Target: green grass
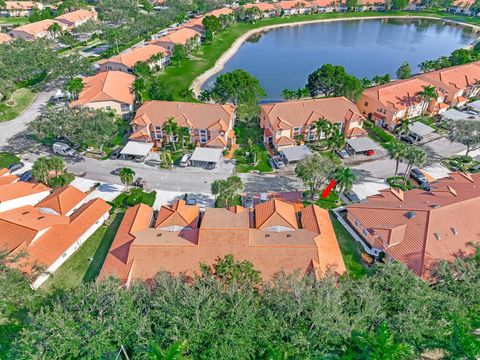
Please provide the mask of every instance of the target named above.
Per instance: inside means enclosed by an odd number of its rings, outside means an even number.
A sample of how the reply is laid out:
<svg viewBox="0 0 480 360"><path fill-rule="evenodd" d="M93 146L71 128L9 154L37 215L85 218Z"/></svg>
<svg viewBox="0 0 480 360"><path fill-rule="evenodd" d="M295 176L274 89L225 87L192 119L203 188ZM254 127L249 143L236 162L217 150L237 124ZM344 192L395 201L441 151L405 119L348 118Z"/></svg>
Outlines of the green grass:
<svg viewBox="0 0 480 360"><path fill-rule="evenodd" d="M5 152L0 152L0 168L5 168L12 164L16 163L20 161L20 158L17 156L11 153Z"/></svg>
<svg viewBox="0 0 480 360"><path fill-rule="evenodd" d="M8 121L15 118L25 111L35 98L36 94L32 90L28 88L20 88L15 91L12 95L10 99L5 101L0 102L0 122Z"/></svg>
<svg viewBox="0 0 480 360"><path fill-rule="evenodd" d="M344 204L340 201L341 202L338 202L339 198L339 194L335 191L331 191L329 195L324 199L321 196L321 192L320 194L320 198L317 200L313 203L323 208L328 210L336 208ZM306 206L312 203L309 199L309 193L311 193L307 190L302 194L304 199L306 199L304 202L304 206Z"/></svg>
<svg viewBox="0 0 480 360"><path fill-rule="evenodd" d="M28 23L29 21L28 17L0 17L0 24L17 24L22 25Z"/></svg>
<svg viewBox="0 0 480 360"><path fill-rule="evenodd" d="M235 171L238 173L247 173L251 171L258 171L264 173L268 172L272 172L273 170L269 163L269 154L264 145L262 144L258 146L261 146L262 151L256 165L254 167L244 154L245 154L244 149L239 149L234 152L234 159L236 160Z"/></svg>
<svg viewBox="0 0 480 360"><path fill-rule="evenodd" d="M359 245L347 231L339 221L333 216L331 216L333 226L341 251L346 268L348 273L350 277L355 278L359 278L363 276L372 274L374 270L363 265L360 254Z"/></svg>
<svg viewBox="0 0 480 360"><path fill-rule="evenodd" d="M115 215L108 226L104 224L91 236L85 242L55 273L51 275L47 281L42 287L48 291L59 290L67 290L76 286L82 282L94 280L100 270L123 217L123 214L120 213ZM90 261L91 257L94 260Z"/></svg>
<svg viewBox="0 0 480 360"><path fill-rule="evenodd" d="M125 192L121 194L110 203L116 208L125 208L129 206L132 206L136 204L141 203L151 206L154 204L156 197L156 192L154 191L150 193L146 192L139 188L131 188L129 192Z"/></svg>

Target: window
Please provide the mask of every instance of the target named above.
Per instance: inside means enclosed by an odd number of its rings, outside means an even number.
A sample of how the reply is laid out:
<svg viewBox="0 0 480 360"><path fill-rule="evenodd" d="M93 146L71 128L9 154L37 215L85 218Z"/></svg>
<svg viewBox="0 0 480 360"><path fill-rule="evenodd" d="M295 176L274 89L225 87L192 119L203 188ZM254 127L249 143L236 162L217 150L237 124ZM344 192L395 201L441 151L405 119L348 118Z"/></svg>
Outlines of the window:
<svg viewBox="0 0 480 360"><path fill-rule="evenodd" d="M206 143L208 140L208 131L206 130L199 130L199 139L200 143Z"/></svg>
<svg viewBox="0 0 480 360"><path fill-rule="evenodd" d="M121 104L121 111L124 112L129 112L130 110L130 105L128 104Z"/></svg>
<svg viewBox="0 0 480 360"><path fill-rule="evenodd" d="M106 106L107 111L108 110L111 110L111 106Z"/></svg>
<svg viewBox="0 0 480 360"><path fill-rule="evenodd" d="M294 127L293 130L293 136L295 136L299 135L301 131L301 127Z"/></svg>
<svg viewBox="0 0 480 360"><path fill-rule="evenodd" d="M108 65L106 66L106 70L112 70L113 69L112 66Z"/></svg>
<svg viewBox="0 0 480 360"><path fill-rule="evenodd" d="M358 227L360 224L358 220L356 218L355 220L355 225Z"/></svg>
<svg viewBox="0 0 480 360"><path fill-rule="evenodd" d="M362 231L363 235L367 237L368 237L369 234L367 229L365 228L363 228Z"/></svg>
<svg viewBox="0 0 480 360"><path fill-rule="evenodd" d="M368 106L368 102L365 101L364 104L366 106Z"/></svg>

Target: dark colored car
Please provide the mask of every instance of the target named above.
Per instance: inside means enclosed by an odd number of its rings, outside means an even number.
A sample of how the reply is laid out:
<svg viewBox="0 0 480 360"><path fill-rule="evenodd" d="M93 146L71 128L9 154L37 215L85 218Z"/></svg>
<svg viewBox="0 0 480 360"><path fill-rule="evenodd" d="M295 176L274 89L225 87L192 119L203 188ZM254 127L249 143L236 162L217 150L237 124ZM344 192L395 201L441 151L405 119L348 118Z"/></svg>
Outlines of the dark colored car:
<svg viewBox="0 0 480 360"><path fill-rule="evenodd" d="M118 176L120 172L122 169L123 168L118 168L112 171L111 172L112 175Z"/></svg>
<svg viewBox="0 0 480 360"><path fill-rule="evenodd" d="M410 173L410 177L414 180L423 188L427 187L429 182L428 181L426 177L420 170L415 168L416 169L412 169Z"/></svg>
<svg viewBox="0 0 480 360"><path fill-rule="evenodd" d="M143 178L139 177L140 178L137 178L133 184L135 186L140 188L144 188L146 186L146 182Z"/></svg>
<svg viewBox="0 0 480 360"><path fill-rule="evenodd" d="M185 200L187 205L196 205L197 202L195 197L194 194L186 194L185 196Z"/></svg>
<svg viewBox="0 0 480 360"><path fill-rule="evenodd" d="M31 171L25 171L20 177L20 181L25 182L29 182L33 180L33 176Z"/></svg>
<svg viewBox="0 0 480 360"><path fill-rule="evenodd" d="M358 196L354 191L350 190L350 191L345 192L345 195L348 200L352 202L360 202L360 198Z"/></svg>
<svg viewBox="0 0 480 360"><path fill-rule="evenodd" d="M253 208L254 204L254 198L253 194L248 194L244 197L243 201L243 205L244 207L249 209Z"/></svg>
<svg viewBox="0 0 480 360"><path fill-rule="evenodd" d="M111 160L115 160L119 158L121 149L117 149L115 150L110 154L110 158Z"/></svg>
<svg viewBox="0 0 480 360"><path fill-rule="evenodd" d="M408 144L414 144L415 142L415 140L410 136L406 136L404 135L400 137L401 140Z"/></svg>
<svg viewBox="0 0 480 360"><path fill-rule="evenodd" d="M8 170L11 172L14 172L19 170L24 167L24 163L22 162L19 162L11 164L8 166Z"/></svg>
<svg viewBox="0 0 480 360"><path fill-rule="evenodd" d="M205 169L209 170L213 170L215 168L216 164L217 163L212 162L208 162L205 166Z"/></svg>
<svg viewBox="0 0 480 360"><path fill-rule="evenodd" d="M285 167L285 164L280 156L273 156L273 157L269 159L270 166L275 169L280 169Z"/></svg>

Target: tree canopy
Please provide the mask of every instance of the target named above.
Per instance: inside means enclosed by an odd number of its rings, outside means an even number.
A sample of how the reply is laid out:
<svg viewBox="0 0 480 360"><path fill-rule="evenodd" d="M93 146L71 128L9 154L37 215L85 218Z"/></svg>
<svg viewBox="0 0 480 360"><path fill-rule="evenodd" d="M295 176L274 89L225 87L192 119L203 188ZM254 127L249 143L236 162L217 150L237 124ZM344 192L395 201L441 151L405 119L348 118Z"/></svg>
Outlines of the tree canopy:
<svg viewBox="0 0 480 360"><path fill-rule="evenodd" d="M411 67L409 63L407 62L403 62L401 66L398 69L396 73L398 79L407 79L411 77L412 76Z"/></svg>
<svg viewBox="0 0 480 360"><path fill-rule="evenodd" d="M447 137L451 142L457 142L462 144L467 147L466 151L466 155L469 155L470 152L474 150L480 149L480 124L478 121L460 120L459 121L451 122L448 127L449 127L449 131Z"/></svg>

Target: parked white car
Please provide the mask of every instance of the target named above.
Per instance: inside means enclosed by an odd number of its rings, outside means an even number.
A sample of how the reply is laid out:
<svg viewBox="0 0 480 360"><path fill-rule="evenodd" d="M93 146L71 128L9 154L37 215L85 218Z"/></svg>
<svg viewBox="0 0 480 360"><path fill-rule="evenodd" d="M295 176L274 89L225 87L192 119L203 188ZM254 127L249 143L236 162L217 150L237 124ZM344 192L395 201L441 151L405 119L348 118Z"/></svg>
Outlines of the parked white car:
<svg viewBox="0 0 480 360"><path fill-rule="evenodd" d="M58 142L57 142L53 144L53 151L56 155L57 154L64 156L72 157L77 155L77 154L76 150L72 148L68 145L64 143Z"/></svg>
<svg viewBox="0 0 480 360"><path fill-rule="evenodd" d="M190 161L192 154L184 154L181 159L180 164L181 167L186 167L190 165Z"/></svg>

